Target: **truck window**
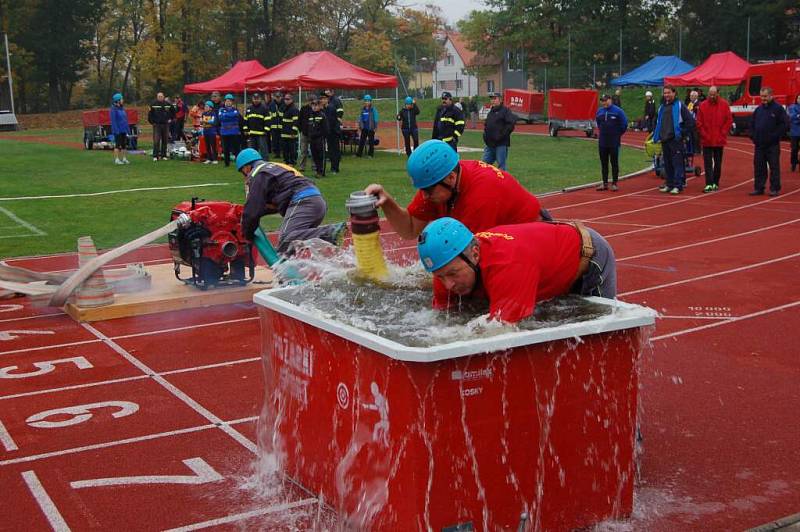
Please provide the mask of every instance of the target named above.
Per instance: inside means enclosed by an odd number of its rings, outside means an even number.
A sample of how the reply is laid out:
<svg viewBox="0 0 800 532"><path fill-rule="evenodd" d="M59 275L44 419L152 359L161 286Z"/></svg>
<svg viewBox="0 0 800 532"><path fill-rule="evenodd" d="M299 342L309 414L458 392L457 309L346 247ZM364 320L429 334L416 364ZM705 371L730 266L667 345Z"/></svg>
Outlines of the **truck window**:
<svg viewBox="0 0 800 532"><path fill-rule="evenodd" d="M748 88L748 92L750 96L759 96L762 84L762 76L752 76L749 82Z"/></svg>

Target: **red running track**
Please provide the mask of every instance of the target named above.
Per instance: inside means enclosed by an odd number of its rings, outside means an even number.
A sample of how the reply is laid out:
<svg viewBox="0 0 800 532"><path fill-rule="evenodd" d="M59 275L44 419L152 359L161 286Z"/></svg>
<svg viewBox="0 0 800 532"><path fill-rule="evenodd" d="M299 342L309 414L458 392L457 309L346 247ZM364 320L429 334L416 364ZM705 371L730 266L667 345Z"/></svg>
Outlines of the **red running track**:
<svg viewBox="0 0 800 532"><path fill-rule="evenodd" d="M618 193L598 193L592 189L543 197L543 203L558 218L582 219L605 235L617 254L620 298L655 308L662 314L643 362L641 426L645 445L633 517L608 527L626 530L742 530L800 511L800 332L800 238L800 180L784 166L783 194L775 198L746 196L752 185L751 145L733 138L725 154L721 191L702 195L702 178L691 178L686 193L673 197L655 191L660 181L651 174L624 181ZM263 396L258 319L253 304L231 305L81 325L56 310L32 306L24 300L0 301L0 494L0 521L3 529L80 529L259 528L271 530L326 529L335 519L319 500L291 484L256 490L256 422ZM16 260L12 263L47 271L75 265L74 254ZM383 241L394 257L410 257L414 248L387 231ZM168 256L164 246L151 246L126 260L166 261ZM634 145L644 138L634 132L625 138Z"/></svg>

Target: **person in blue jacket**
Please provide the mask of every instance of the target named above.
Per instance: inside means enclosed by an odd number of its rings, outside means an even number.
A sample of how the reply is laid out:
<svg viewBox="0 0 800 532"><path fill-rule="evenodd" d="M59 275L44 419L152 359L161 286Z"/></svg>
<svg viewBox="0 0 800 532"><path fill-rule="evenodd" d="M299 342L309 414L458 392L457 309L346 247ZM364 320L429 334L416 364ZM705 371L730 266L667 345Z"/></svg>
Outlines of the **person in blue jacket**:
<svg viewBox="0 0 800 532"><path fill-rule="evenodd" d="M219 132L221 139L224 159L224 163L227 168L230 164L231 156L236 157L240 150L240 141L243 122L243 118L240 112L234 105L234 96L226 93L224 106L218 110Z"/></svg>
<svg viewBox="0 0 800 532"><path fill-rule="evenodd" d="M627 118L622 109L613 103L613 98L605 93L601 98L602 105L596 114L595 120L597 124L599 135L598 145L603 184L597 187L598 191L608 190L609 186L608 181L609 160L611 164L612 180L610 188L613 192L618 190L619 166L619 153L622 135L627 131L628 123Z"/></svg>
<svg viewBox="0 0 800 532"><path fill-rule="evenodd" d="M130 129L126 111L124 108L123 96L119 93L115 93L112 98L112 104L110 110L110 117L112 133L114 137L114 150L115 164L119 165L130 164L126 157L128 141L128 135L130 135Z"/></svg>
<svg viewBox="0 0 800 532"><path fill-rule="evenodd" d="M796 172L798 165L798 153L800 146L800 93L796 98L794 103L788 107L788 113L790 121L790 144L791 148L790 157L791 171Z"/></svg>
<svg viewBox="0 0 800 532"><path fill-rule="evenodd" d="M653 142L661 142L666 179L666 183L658 188L662 193L679 194L684 190L686 184L684 159L685 155L685 140L692 132L695 126L694 118L692 114L682 102L676 98L676 88L671 85L665 85L663 89L663 102L658 111L656 124L653 134Z"/></svg>
<svg viewBox="0 0 800 532"><path fill-rule="evenodd" d="M365 144L369 142L368 151L368 156L371 158L374 154L374 142L375 132L377 128L379 118L377 110L372 105L372 97L368 94L363 97L364 105L359 116L359 123L360 135L359 146L357 152L357 157L362 157Z"/></svg>
<svg viewBox="0 0 800 532"><path fill-rule="evenodd" d="M201 122L205 147L206 148L205 155L206 159L203 164L217 164L217 145L218 123L218 112L215 108L212 100L205 101L205 109L201 116Z"/></svg>

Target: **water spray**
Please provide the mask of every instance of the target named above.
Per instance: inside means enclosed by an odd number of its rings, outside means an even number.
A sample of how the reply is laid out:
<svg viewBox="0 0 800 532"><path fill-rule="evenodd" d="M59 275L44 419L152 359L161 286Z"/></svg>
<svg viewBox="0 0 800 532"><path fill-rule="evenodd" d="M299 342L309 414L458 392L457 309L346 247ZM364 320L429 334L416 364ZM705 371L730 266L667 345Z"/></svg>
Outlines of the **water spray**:
<svg viewBox="0 0 800 532"><path fill-rule="evenodd" d="M346 200L345 205L349 212L353 245L358 272L365 277L377 281L385 280L389 275L380 240L380 232L379 219L376 204L377 198L362 191L350 193L350 197Z"/></svg>

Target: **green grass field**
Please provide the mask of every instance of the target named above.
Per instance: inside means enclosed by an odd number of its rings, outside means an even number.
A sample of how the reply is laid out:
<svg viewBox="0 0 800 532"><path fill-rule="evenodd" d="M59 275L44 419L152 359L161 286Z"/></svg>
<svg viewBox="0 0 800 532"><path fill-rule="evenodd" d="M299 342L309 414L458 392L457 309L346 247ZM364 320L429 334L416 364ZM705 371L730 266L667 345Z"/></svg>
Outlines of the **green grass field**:
<svg viewBox="0 0 800 532"><path fill-rule="evenodd" d="M16 141L10 135L0 138L0 184L0 258L55 253L75 250L77 236L92 235L99 248L111 248L167 223L172 206L193 197L240 202L244 200L243 178L232 168L176 161L152 162L148 156L130 156L131 165L115 166L110 151L89 151L53 145ZM508 168L530 191L540 193L599 180L599 165L595 143L575 138L514 135ZM405 169L406 157L378 151L374 159L360 159L347 155L343 157L341 174L319 180L318 184L329 204L328 221L342 221L346 216L344 202L350 193L374 182L382 183L402 203L409 201L413 191ZM81 131L77 129L25 130L24 135L39 135L58 142L81 142ZM624 148L621 155L621 173L629 173L648 165L642 151ZM166 187L162 190L118 192L89 196L46 198L40 196L91 194L155 187ZM479 132L467 131L462 146L482 147ZM275 215L261 220L266 230L279 227L280 217ZM461 153L464 159L479 159L480 152ZM429 138L429 132L421 132L421 138ZM142 148L149 148L143 137ZM37 199L12 199L31 196Z"/></svg>

